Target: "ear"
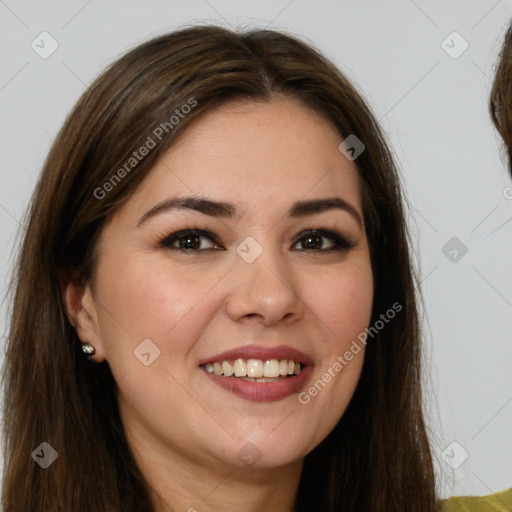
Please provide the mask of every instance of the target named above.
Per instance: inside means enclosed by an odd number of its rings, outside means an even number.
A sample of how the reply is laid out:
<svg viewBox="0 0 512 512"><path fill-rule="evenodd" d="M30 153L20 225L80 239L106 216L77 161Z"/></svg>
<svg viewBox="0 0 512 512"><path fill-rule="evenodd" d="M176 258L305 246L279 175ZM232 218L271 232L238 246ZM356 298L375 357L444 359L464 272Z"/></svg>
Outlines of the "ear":
<svg viewBox="0 0 512 512"><path fill-rule="evenodd" d="M67 269L60 269L59 278L59 283L65 312L72 326L75 327L77 334L83 344L87 342L95 348L95 354L87 357L90 361L99 362L105 361L105 357L99 325L96 305L90 285L82 281L78 272Z"/></svg>

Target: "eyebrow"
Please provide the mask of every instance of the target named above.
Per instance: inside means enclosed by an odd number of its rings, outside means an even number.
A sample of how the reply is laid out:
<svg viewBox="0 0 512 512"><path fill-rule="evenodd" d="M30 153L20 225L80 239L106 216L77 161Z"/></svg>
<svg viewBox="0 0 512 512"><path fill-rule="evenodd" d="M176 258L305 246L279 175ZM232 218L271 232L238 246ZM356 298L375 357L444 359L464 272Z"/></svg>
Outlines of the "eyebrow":
<svg viewBox="0 0 512 512"><path fill-rule="evenodd" d="M237 210L235 206L230 203L213 201L205 198L191 196L166 199L156 205L143 215L140 218L137 223L137 227L141 226L151 218L168 211L179 209L186 209L196 211L213 217L228 218L238 218ZM360 227L363 227L363 220L356 208L340 197L325 198L296 202L288 209L288 216L292 218L298 218L309 215L337 209L348 212L358 223Z"/></svg>

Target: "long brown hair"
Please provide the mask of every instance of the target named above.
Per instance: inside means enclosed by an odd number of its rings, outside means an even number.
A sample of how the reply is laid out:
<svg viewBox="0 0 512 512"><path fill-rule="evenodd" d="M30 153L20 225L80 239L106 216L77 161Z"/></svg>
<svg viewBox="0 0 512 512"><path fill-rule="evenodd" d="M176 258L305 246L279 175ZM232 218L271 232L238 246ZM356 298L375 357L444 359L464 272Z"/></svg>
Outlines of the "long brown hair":
<svg viewBox="0 0 512 512"><path fill-rule="evenodd" d="M411 260L400 181L388 147L368 106L351 84L325 57L298 39L268 29L239 33L212 26L185 28L148 41L114 62L86 91L71 112L50 151L27 213L26 229L12 285L14 295L4 374L5 470L2 502L6 512L92 511L135 512L152 510L149 490L127 444L115 397L115 383L107 362L90 364L80 351L80 340L64 314L58 273L66 267L86 281L94 278L96 240L106 220L123 201L127 200L179 133L204 113L234 98L265 102L278 95L294 98L324 116L344 138L354 133L367 147L355 162L360 175L362 199L375 287L371 325L397 301L404 309L368 342L361 378L351 402L336 428L306 459L297 497L297 511L431 512L436 506L433 465L422 413L420 367L421 358L415 274ZM185 117L162 133L160 142L128 173L104 194L98 191L159 126L191 99L197 103ZM48 442L58 453L58 459L45 471L29 456L41 442Z"/></svg>
<svg viewBox="0 0 512 512"><path fill-rule="evenodd" d="M489 106L492 119L505 144L507 152L509 169L512 176L512 25L511 23L505 36L501 50L494 80L490 96Z"/></svg>

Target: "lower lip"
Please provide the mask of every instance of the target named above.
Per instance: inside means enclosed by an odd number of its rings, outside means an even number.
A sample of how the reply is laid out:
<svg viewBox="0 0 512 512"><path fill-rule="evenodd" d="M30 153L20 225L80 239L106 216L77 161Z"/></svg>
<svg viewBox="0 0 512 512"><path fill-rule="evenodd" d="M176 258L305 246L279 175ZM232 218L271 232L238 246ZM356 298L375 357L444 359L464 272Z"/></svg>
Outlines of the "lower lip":
<svg viewBox="0 0 512 512"><path fill-rule="evenodd" d="M271 382L253 382L244 380L234 377L226 377L207 372L206 370L202 370L208 378L212 379L213 382L222 388L244 399L257 402L268 402L281 400L293 394L297 393L303 388L308 377L312 370L312 366L306 366L298 375Z"/></svg>

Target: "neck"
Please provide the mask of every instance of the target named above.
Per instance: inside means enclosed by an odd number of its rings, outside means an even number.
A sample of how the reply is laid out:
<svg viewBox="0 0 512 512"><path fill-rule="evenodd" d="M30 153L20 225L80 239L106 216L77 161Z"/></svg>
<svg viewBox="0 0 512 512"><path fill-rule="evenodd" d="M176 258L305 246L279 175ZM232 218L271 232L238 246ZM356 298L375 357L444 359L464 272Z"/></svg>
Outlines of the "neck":
<svg viewBox="0 0 512 512"><path fill-rule="evenodd" d="M212 459L195 459L161 444L153 439L146 439L144 435L139 436L133 432L127 432L129 442L138 465L152 490L152 500L155 512L218 512L228 510L232 512L261 512L261 510L276 512L293 512L304 459L280 467L268 468L251 467L240 469ZM144 447L140 451L137 447Z"/></svg>

